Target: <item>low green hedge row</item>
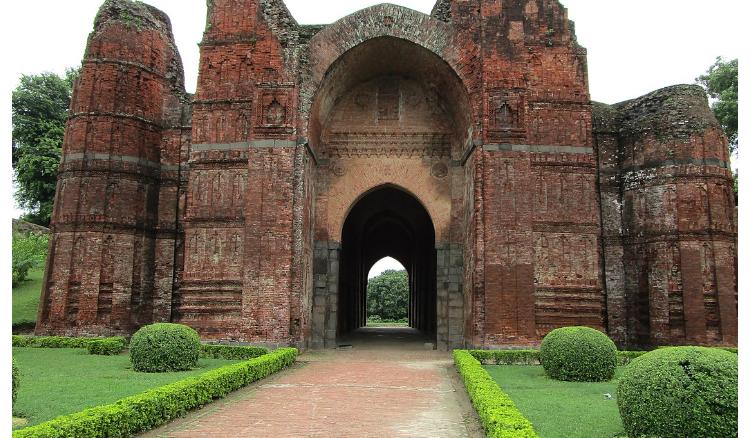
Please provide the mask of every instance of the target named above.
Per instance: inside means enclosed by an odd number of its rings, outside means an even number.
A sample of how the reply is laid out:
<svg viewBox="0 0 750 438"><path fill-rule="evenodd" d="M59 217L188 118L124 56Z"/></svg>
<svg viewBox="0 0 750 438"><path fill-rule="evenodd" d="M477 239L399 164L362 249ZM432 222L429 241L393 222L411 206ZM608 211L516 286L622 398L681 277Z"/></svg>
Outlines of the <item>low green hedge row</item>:
<svg viewBox="0 0 750 438"><path fill-rule="evenodd" d="M18 389L19 383L19 371L16 364L14 359L12 359L12 407L14 407L17 396Z"/></svg>
<svg viewBox="0 0 750 438"><path fill-rule="evenodd" d="M510 365L538 365L540 352L537 350L469 350L469 353L483 364Z"/></svg>
<svg viewBox="0 0 750 438"><path fill-rule="evenodd" d="M276 372L293 363L298 353L296 348L282 348L270 353L259 357L206 372L198 376L185 379L121 399L112 404L99 406L76 413L58 417L52 420L13 432L13 438L39 437L54 438L58 437L85 438L112 437L129 437L167 422L191 410L202 406L233 391Z"/></svg>
<svg viewBox="0 0 750 438"><path fill-rule="evenodd" d="M510 365L539 365L539 350L469 350L469 353L483 364ZM647 353L647 351L617 351L618 365L624 365L628 363L633 359Z"/></svg>
<svg viewBox="0 0 750 438"><path fill-rule="evenodd" d="M472 353L465 350L453 350L453 356L455 365L462 378L473 405L484 427L487 437L492 438L531 438L538 437L528 419L523 416L512 401L489 375Z"/></svg>
<svg viewBox="0 0 750 438"><path fill-rule="evenodd" d="M268 354L269 350L263 347L245 346L236 346L216 344L201 344L200 356L204 358L208 358L234 360L243 360L250 359Z"/></svg>
<svg viewBox="0 0 750 438"><path fill-rule="evenodd" d="M17 347L63 348L87 348L91 354L104 354L99 352L93 353L91 348L100 351L104 351L107 345L113 351L117 343L122 343L122 349L115 353L108 354L118 354L129 345L124 337L119 336L106 338L102 337L76 337L44 336L12 335L12 346ZM200 357L233 360L244 360L254 358L268 353L268 349L263 347L226 345L222 344L201 344ZM93 343L98 347L89 347ZM101 341L107 341L104 345Z"/></svg>
<svg viewBox="0 0 750 438"><path fill-rule="evenodd" d="M12 335L12 346L17 347L57 348L87 348L89 343L106 339L120 339L120 337L111 338L97 337L74 337L52 336L40 336Z"/></svg>
<svg viewBox="0 0 750 438"><path fill-rule="evenodd" d="M91 341L86 345L89 354L98 355L118 355L127 347L127 340L123 337L113 337L104 339Z"/></svg>

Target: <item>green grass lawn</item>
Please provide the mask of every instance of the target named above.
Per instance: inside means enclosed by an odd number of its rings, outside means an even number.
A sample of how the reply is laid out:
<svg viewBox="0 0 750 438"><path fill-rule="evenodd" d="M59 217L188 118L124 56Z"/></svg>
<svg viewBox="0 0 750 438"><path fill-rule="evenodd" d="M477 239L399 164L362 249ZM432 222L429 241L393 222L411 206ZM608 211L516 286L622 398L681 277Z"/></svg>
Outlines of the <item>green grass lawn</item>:
<svg viewBox="0 0 750 438"><path fill-rule="evenodd" d="M132 371L127 353L117 356L105 356L89 355L85 349L19 348L14 348L12 353L20 372L20 381L17 401L14 410L14 415L27 418L30 426L62 415L71 413L102 404L108 404L127 396L136 394L145 390L199 374L238 361L214 359L200 359L198 369L182 372L158 373L142 373Z"/></svg>
<svg viewBox="0 0 750 438"><path fill-rule="evenodd" d="M388 327L408 327L408 323L392 322L371 322L367 321L366 327L373 327L377 328Z"/></svg>
<svg viewBox="0 0 750 438"><path fill-rule="evenodd" d="M27 278L16 287L12 289L12 324L27 323L32 323L36 321L37 311L41 293L44 267L29 270Z"/></svg>
<svg viewBox="0 0 750 438"><path fill-rule="evenodd" d="M624 368L618 368L615 378L609 382L592 383L584 382L563 382L549 379L541 366L485 366L491 376L510 397L519 409L531 422L541 438L607 438L625 434L617 406L616 395L617 379ZM604 393L612 394L612 399L605 398Z"/></svg>

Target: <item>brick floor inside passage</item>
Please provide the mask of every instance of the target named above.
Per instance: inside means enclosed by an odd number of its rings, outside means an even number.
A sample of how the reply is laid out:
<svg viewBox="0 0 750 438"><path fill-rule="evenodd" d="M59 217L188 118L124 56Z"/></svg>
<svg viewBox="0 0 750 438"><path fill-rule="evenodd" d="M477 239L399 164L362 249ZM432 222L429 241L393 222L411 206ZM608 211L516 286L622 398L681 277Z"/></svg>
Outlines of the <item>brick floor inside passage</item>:
<svg viewBox="0 0 750 438"><path fill-rule="evenodd" d="M426 350L417 332L410 329L361 329L346 341L352 348L309 352L301 355L294 366L262 381L234 393L227 397L147 434L152 437L366 437L482 437L482 429L454 367L449 353Z"/></svg>

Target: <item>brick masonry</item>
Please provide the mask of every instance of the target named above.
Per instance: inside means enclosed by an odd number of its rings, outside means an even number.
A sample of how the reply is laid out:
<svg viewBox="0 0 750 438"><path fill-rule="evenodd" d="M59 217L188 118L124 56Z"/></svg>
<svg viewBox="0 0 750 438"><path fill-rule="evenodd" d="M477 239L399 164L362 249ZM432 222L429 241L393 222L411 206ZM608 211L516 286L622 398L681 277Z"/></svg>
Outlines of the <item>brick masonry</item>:
<svg viewBox="0 0 750 438"><path fill-rule="evenodd" d="M192 325L207 339L319 347L331 347L342 330L361 320L362 286L374 254L398 253L412 263L412 321L433 334L440 348L535 345L551 328L582 324L605 330L623 347L674 344L737 344L737 232L727 143L700 87L674 86L612 106L590 102L585 49L578 44L566 10L557 0L439 0L430 16L388 3L371 7L324 26L299 26L280 0L210 0L195 96L184 91L182 68L167 16L148 5L122 0L107 0L100 9L88 42L67 125L52 225L53 236L36 333L77 334L127 334L152 321L173 321ZM384 188L401 190L424 211L402 205L366 207L362 200ZM400 230L419 247L408 253L395 237L374 237L377 229ZM351 211L368 211L352 234L343 233ZM352 257L346 251L368 240L376 243L367 255Z"/></svg>

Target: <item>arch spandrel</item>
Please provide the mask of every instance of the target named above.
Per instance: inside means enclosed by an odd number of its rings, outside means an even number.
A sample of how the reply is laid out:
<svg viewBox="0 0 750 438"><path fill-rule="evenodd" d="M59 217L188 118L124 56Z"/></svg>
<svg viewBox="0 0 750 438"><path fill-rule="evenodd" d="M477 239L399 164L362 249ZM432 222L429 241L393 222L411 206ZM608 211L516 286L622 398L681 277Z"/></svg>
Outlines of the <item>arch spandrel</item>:
<svg viewBox="0 0 750 438"><path fill-rule="evenodd" d="M341 242L344 223L352 206L364 195L382 186L394 186L411 195L419 201L425 209L432 220L435 230L435 239L439 242L449 240L449 236L451 216L451 199L449 193L450 188L447 178L436 182L428 169L400 166L396 163L383 166L378 173L366 171L371 164L363 160L358 163L353 163L348 173L333 179L329 182L328 195L327 221L328 235L335 241Z"/></svg>

